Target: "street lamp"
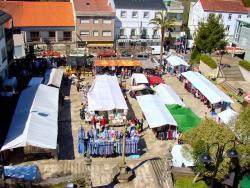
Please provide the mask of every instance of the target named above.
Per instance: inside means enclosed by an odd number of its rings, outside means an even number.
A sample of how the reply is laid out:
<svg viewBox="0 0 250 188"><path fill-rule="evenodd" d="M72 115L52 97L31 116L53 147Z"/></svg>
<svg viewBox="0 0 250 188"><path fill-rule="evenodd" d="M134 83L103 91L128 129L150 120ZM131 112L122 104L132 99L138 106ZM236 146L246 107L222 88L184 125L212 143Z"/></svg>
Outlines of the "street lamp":
<svg viewBox="0 0 250 188"><path fill-rule="evenodd" d="M215 159L215 167L212 173L210 185L211 188L215 187L214 186L214 181L217 174L220 163L223 161L224 153L224 152L226 145L233 142L234 143L234 147L228 150L227 152L227 156L232 159L234 158L238 158L238 153L235 148L235 144L235 140L229 140L229 141L222 145L219 143L214 143L209 146L207 152L203 154L200 156L200 160L205 164L210 164L212 161L212 159L209 153L210 148L214 145L217 145L217 149Z"/></svg>

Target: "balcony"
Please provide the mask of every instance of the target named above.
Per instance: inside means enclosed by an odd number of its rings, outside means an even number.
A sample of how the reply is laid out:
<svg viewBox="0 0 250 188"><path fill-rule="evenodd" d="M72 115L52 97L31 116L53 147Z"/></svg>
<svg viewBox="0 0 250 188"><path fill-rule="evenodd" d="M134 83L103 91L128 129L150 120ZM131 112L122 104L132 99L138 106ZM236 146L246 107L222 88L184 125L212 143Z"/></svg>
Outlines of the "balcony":
<svg viewBox="0 0 250 188"><path fill-rule="evenodd" d="M56 42L56 37L49 37L47 38L42 38L42 41L46 43L52 43Z"/></svg>
<svg viewBox="0 0 250 188"><path fill-rule="evenodd" d="M42 38L38 37L29 37L31 38L27 38L27 42L40 42L40 39Z"/></svg>
<svg viewBox="0 0 250 188"><path fill-rule="evenodd" d="M130 35L130 39L139 39L139 36L137 35Z"/></svg>
<svg viewBox="0 0 250 188"><path fill-rule="evenodd" d="M127 36L125 35L119 35L118 38L121 39L127 39Z"/></svg>
<svg viewBox="0 0 250 188"><path fill-rule="evenodd" d="M152 39L160 39L160 35L152 35Z"/></svg>

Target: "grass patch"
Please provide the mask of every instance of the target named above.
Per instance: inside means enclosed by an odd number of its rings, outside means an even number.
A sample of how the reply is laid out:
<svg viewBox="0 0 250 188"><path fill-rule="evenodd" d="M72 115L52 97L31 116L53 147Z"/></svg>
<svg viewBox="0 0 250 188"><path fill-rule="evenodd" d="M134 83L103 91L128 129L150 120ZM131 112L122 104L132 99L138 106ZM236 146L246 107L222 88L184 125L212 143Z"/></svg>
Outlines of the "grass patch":
<svg viewBox="0 0 250 188"><path fill-rule="evenodd" d="M207 65L211 68L215 69L216 67L217 69L217 65L215 61L210 57L206 55L202 55L200 56L200 60L201 60Z"/></svg>
<svg viewBox="0 0 250 188"><path fill-rule="evenodd" d="M240 62L239 60L239 65L245 69L249 71L250 71L250 62L249 62L245 60L241 60Z"/></svg>
<svg viewBox="0 0 250 188"><path fill-rule="evenodd" d="M194 178L193 176L176 176L178 177L174 177L174 180L175 188L208 188L208 187L204 181L199 181L194 184L192 182Z"/></svg>

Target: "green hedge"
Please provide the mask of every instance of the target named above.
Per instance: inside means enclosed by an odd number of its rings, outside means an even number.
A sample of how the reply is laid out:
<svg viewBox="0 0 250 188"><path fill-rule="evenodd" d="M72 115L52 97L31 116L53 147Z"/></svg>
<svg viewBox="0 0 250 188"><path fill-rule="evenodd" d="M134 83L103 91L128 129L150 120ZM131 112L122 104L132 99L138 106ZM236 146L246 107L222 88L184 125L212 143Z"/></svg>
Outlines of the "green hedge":
<svg viewBox="0 0 250 188"><path fill-rule="evenodd" d="M245 60L241 60L240 62L239 60L239 65L245 69L249 71L250 71L250 62L249 62Z"/></svg>
<svg viewBox="0 0 250 188"><path fill-rule="evenodd" d="M201 55L200 60L201 60L207 65L211 68L215 69L216 67L217 69L217 65L215 61L210 57L206 55Z"/></svg>

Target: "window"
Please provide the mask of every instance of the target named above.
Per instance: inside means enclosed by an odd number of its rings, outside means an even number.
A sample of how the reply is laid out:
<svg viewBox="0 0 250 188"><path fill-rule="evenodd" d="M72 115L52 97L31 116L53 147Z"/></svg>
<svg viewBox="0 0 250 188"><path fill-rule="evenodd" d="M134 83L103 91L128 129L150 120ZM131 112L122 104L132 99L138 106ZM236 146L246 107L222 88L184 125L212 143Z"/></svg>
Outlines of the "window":
<svg viewBox="0 0 250 188"><path fill-rule="evenodd" d="M222 14L220 14L217 16L221 19L222 18Z"/></svg>
<svg viewBox="0 0 250 188"><path fill-rule="evenodd" d="M51 31L53 32L49 32L49 38L55 38L55 32Z"/></svg>
<svg viewBox="0 0 250 188"><path fill-rule="evenodd" d="M30 32L30 36L32 41L38 41L40 36L39 37L39 32Z"/></svg>
<svg viewBox="0 0 250 188"><path fill-rule="evenodd" d="M99 22L99 20L98 19L94 19L93 23L96 24L100 23Z"/></svg>
<svg viewBox="0 0 250 188"><path fill-rule="evenodd" d="M232 14L229 14L228 19L229 20L233 19L232 18Z"/></svg>
<svg viewBox="0 0 250 188"><path fill-rule="evenodd" d="M238 15L238 18L241 18L241 15Z"/></svg>
<svg viewBox="0 0 250 188"><path fill-rule="evenodd" d="M63 40L71 40L71 32L63 32Z"/></svg>
<svg viewBox="0 0 250 188"><path fill-rule="evenodd" d="M133 11L132 14L132 18L137 18L138 16L138 12L137 11Z"/></svg>
<svg viewBox="0 0 250 188"><path fill-rule="evenodd" d="M125 34L125 29L120 29L120 36L124 36Z"/></svg>
<svg viewBox="0 0 250 188"><path fill-rule="evenodd" d="M88 31L80 31L80 36L89 36L90 34L90 32Z"/></svg>
<svg viewBox="0 0 250 188"><path fill-rule="evenodd" d="M98 35L99 37L99 32L97 31L93 31L93 36L97 37Z"/></svg>
<svg viewBox="0 0 250 188"><path fill-rule="evenodd" d="M230 29L230 25L227 25L226 27L226 31L229 31Z"/></svg>
<svg viewBox="0 0 250 188"><path fill-rule="evenodd" d="M120 17L122 18L126 18L127 13L125 12L127 11L121 11L121 13Z"/></svg>
<svg viewBox="0 0 250 188"><path fill-rule="evenodd" d="M4 46L1 50L2 58L2 62L4 62L7 58L6 48Z"/></svg>
<svg viewBox="0 0 250 188"><path fill-rule="evenodd" d="M155 14L155 18L160 16L160 12L156 12Z"/></svg>
<svg viewBox="0 0 250 188"><path fill-rule="evenodd" d="M80 21L81 24L86 24L90 23L90 20L86 18L81 18Z"/></svg>
<svg viewBox="0 0 250 188"><path fill-rule="evenodd" d="M149 12L144 12L143 18L144 17L145 18L149 18Z"/></svg>
<svg viewBox="0 0 250 188"><path fill-rule="evenodd" d="M112 35L111 31L103 31L102 34L102 36L109 37L113 36Z"/></svg>
<svg viewBox="0 0 250 188"><path fill-rule="evenodd" d="M131 29L131 36L135 36L136 34L136 29Z"/></svg>
<svg viewBox="0 0 250 188"><path fill-rule="evenodd" d="M104 19L103 22L103 24L111 24L112 23L111 19Z"/></svg>
<svg viewBox="0 0 250 188"><path fill-rule="evenodd" d="M0 41L4 36L3 27L0 27Z"/></svg>

